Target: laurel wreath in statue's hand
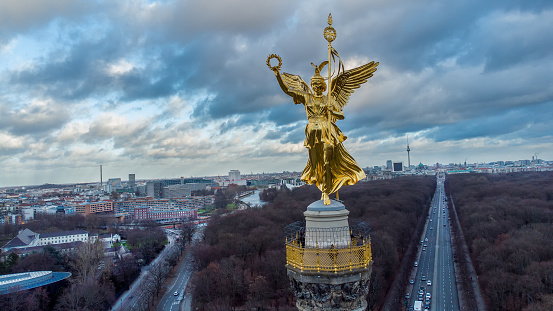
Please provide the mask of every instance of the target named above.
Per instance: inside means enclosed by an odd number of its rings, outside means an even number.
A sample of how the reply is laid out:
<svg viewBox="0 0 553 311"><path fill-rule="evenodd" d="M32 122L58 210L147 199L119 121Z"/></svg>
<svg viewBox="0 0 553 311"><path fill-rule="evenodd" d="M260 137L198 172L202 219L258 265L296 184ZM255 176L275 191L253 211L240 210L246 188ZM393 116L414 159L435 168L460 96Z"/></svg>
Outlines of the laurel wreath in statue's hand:
<svg viewBox="0 0 553 311"><path fill-rule="evenodd" d="M276 70L280 70L281 64L282 66L282 62L281 57L275 54L272 54L268 56L267 61L267 65L270 69L274 71L276 68ZM278 61L279 62L278 65L274 66L271 66L270 60L274 58L276 58Z"/></svg>

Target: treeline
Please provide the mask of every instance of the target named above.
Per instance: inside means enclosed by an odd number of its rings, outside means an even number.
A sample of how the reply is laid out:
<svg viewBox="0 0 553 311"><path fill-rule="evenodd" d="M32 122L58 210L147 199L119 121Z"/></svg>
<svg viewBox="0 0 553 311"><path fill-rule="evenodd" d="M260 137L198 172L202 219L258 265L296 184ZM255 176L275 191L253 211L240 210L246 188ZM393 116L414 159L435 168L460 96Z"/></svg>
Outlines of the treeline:
<svg viewBox="0 0 553 311"><path fill-rule="evenodd" d="M290 289L285 267L284 227L293 222L304 219L303 213L309 204L320 199L321 192L314 186L306 186L290 191L284 187L277 191L272 203L258 209L250 209L214 217L205 230L203 243L194 249L195 261L198 271L194 280L193 305L201 310L215 310L237 308L294 309L295 299ZM370 310L379 308L383 302L421 215L429 203L435 188L435 177L415 177L362 183L340 189L340 197L350 212L350 219L364 220L370 223L374 264L368 301Z"/></svg>
<svg viewBox="0 0 553 311"><path fill-rule="evenodd" d="M215 208L221 210L226 209L228 205L236 202L236 196L242 192L247 190L247 186L242 186L231 184L228 188L220 189L215 192Z"/></svg>
<svg viewBox="0 0 553 311"><path fill-rule="evenodd" d="M499 175L477 174L448 176L446 180L446 192L452 196L466 240L489 310L493 311L498 310L553 310L553 172L530 172Z"/></svg>

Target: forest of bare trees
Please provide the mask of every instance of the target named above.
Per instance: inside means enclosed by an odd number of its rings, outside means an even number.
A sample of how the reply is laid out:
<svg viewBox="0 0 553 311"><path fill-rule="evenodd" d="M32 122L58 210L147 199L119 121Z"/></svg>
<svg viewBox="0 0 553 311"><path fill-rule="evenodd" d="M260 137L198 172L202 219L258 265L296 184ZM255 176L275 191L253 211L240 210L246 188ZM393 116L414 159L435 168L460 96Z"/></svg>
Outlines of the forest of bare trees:
<svg viewBox="0 0 553 311"><path fill-rule="evenodd" d="M446 192L452 196L459 218L488 308L492 311L536 310L553 310L553 172L530 172L498 175L479 174L451 175L446 179Z"/></svg>
<svg viewBox="0 0 553 311"><path fill-rule="evenodd" d="M284 227L293 222L304 219L303 213L308 205L320 198L320 192L316 187L307 186L290 191L285 188L279 190L271 203L261 208L238 211L222 216L215 216L205 230L203 243L195 247L194 252L196 265L199 270L194 278L193 305L201 310L217 310L235 308L294 309L295 300L290 289L285 267ZM435 177L417 177L361 183L340 189L340 197L350 212L350 218L370 222L374 264L368 301L370 310L379 308L382 304L420 218L427 207L435 189Z"/></svg>

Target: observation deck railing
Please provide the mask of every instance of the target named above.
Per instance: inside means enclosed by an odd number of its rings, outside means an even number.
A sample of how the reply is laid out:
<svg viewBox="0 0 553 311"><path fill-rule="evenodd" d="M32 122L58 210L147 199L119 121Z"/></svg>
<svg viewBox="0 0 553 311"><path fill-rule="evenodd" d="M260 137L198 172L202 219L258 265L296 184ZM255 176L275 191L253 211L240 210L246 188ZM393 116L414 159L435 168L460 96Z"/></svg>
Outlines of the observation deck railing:
<svg viewBox="0 0 553 311"><path fill-rule="evenodd" d="M362 223L354 226L339 228L306 228L300 222L289 225L286 229L286 255L287 265L303 272L333 272L335 273L367 268L370 264L372 260L371 244L368 224ZM348 233L346 240L341 232Z"/></svg>

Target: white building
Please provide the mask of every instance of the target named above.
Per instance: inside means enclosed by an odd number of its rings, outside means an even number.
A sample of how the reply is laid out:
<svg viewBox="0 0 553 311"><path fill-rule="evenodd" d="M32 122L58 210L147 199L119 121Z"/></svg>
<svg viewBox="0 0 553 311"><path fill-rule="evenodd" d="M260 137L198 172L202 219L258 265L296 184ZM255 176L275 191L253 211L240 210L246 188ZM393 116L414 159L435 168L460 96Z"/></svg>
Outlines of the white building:
<svg viewBox="0 0 553 311"><path fill-rule="evenodd" d="M82 230L76 230L47 233L36 233L28 229L21 230L18 235L1 248L3 252L13 249L20 249L38 246L53 245L76 242L92 242L95 240L91 236L89 240L89 232Z"/></svg>
<svg viewBox="0 0 553 311"><path fill-rule="evenodd" d="M65 231L39 234L39 246L43 245L67 243L79 241L84 242L89 242L89 236L88 232L80 229L77 230Z"/></svg>

